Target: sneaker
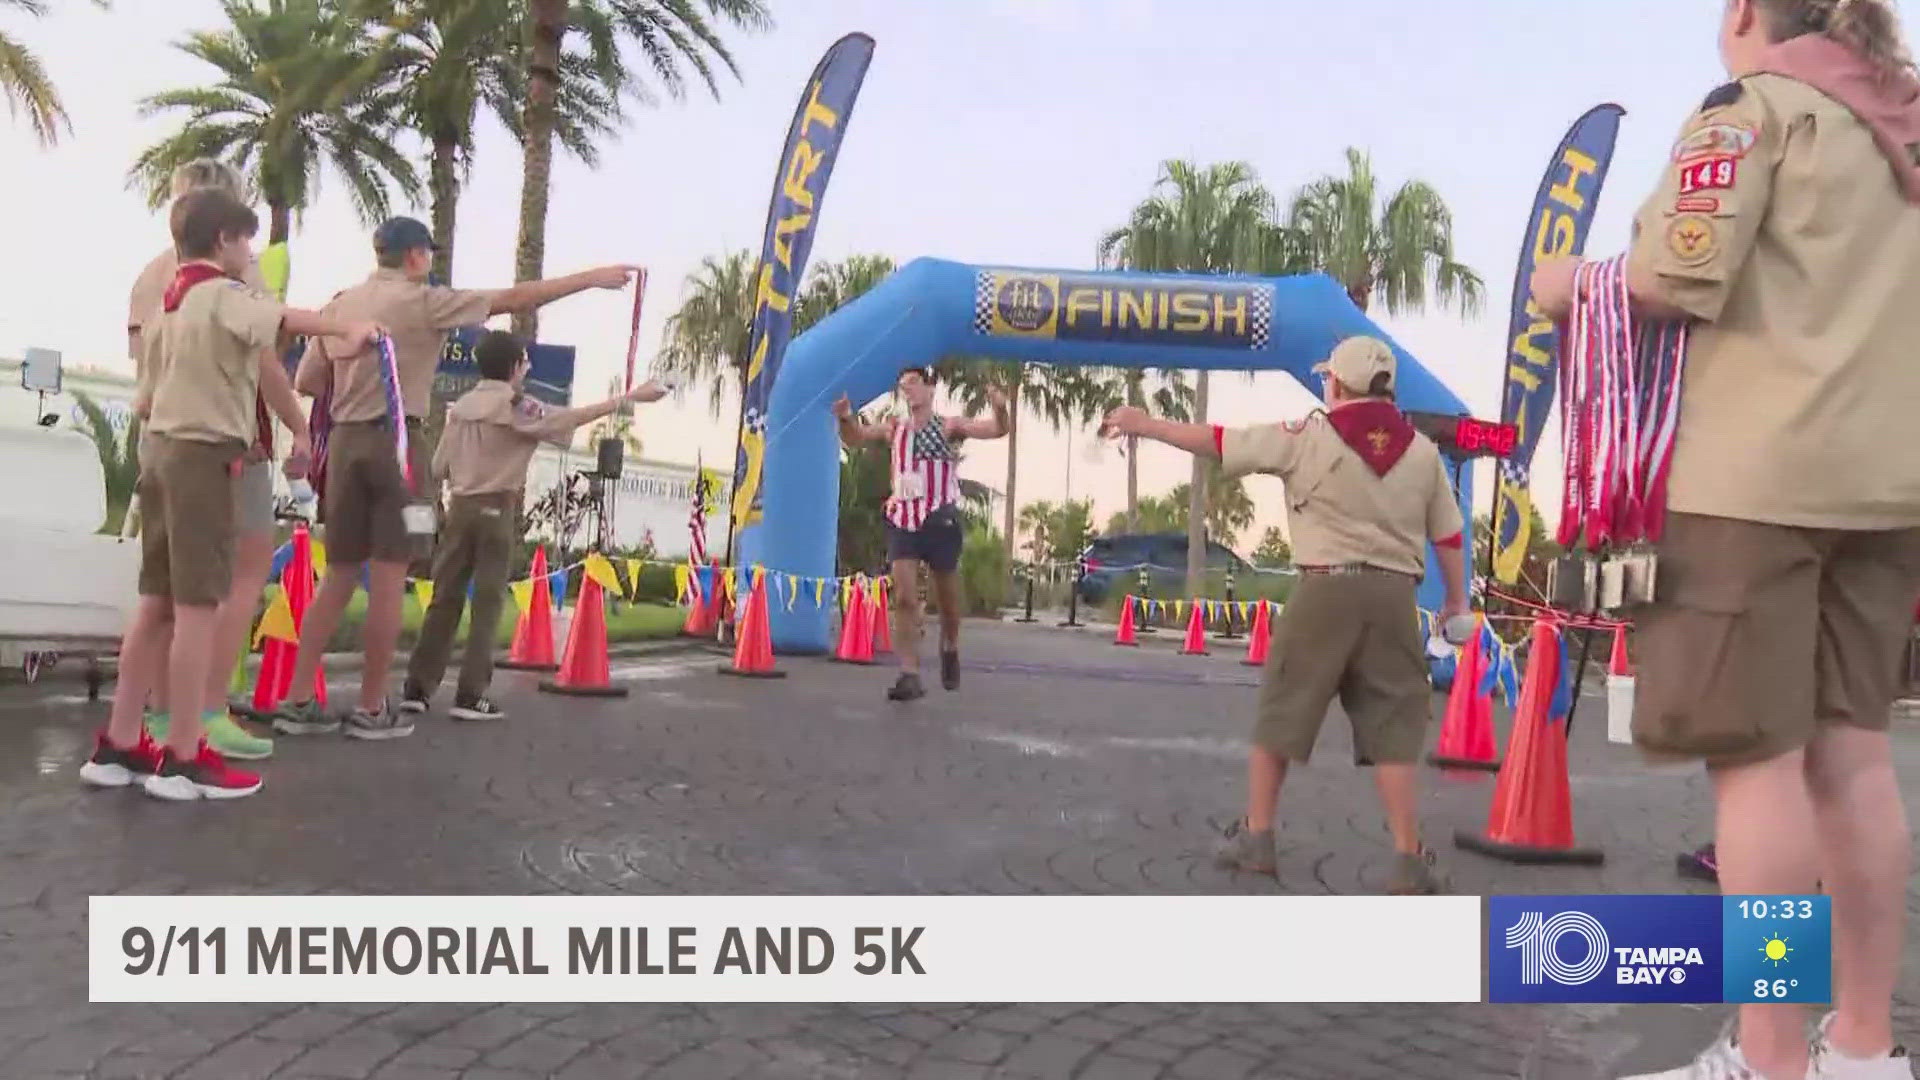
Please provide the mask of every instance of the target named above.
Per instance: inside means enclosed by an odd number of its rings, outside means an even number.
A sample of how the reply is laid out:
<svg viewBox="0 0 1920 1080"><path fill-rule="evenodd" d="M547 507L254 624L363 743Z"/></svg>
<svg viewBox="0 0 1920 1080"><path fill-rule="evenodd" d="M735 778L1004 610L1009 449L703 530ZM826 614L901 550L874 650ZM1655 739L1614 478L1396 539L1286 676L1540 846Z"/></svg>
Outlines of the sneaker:
<svg viewBox="0 0 1920 1080"><path fill-rule="evenodd" d="M274 745L271 739L255 735L243 728L229 712L220 711L204 717L208 743L224 757L239 760L263 760L272 756Z"/></svg>
<svg viewBox="0 0 1920 1080"><path fill-rule="evenodd" d="M1277 873L1276 839L1273 829L1252 831L1243 817L1226 828L1223 840L1215 852L1215 865L1222 869L1273 876Z"/></svg>
<svg viewBox="0 0 1920 1080"><path fill-rule="evenodd" d="M902 702L916 700L925 696L926 690L917 674L903 672L887 693L888 700Z"/></svg>
<svg viewBox="0 0 1920 1080"><path fill-rule="evenodd" d="M1726 1033L1691 1062L1676 1069L1627 1077L1621 1080L1767 1080L1747 1063L1734 1040L1730 1026Z"/></svg>
<svg viewBox="0 0 1920 1080"><path fill-rule="evenodd" d="M1828 1040L1828 1030L1834 1018L1830 1012L1820 1021L1813 1045L1809 1080L1912 1080L1915 1076L1910 1058L1903 1047L1895 1046L1887 1055L1869 1059L1849 1058L1832 1047Z"/></svg>
<svg viewBox="0 0 1920 1080"><path fill-rule="evenodd" d="M379 709L372 711L356 708L345 723L345 735L363 740L380 741L402 738L413 734L414 723L407 719L388 702L384 702Z"/></svg>
<svg viewBox="0 0 1920 1080"><path fill-rule="evenodd" d="M1389 895L1436 895L1444 889L1446 883L1436 869L1437 857L1433 851L1423 846L1416 854L1395 854L1395 866L1388 888Z"/></svg>
<svg viewBox="0 0 1920 1080"><path fill-rule="evenodd" d="M504 710L483 696L467 701L457 700L449 710L449 716L455 720L476 721L502 719L506 716Z"/></svg>
<svg viewBox="0 0 1920 1080"><path fill-rule="evenodd" d="M92 754L79 770L80 780L92 786L104 788L123 788L156 773L160 767L161 747L150 739L143 728L139 742L133 748L121 748L112 744L103 729L96 737L96 745Z"/></svg>
<svg viewBox="0 0 1920 1080"><path fill-rule="evenodd" d="M413 715L423 714L429 710L429 695L409 678L403 686L401 699L398 708L401 713Z"/></svg>
<svg viewBox="0 0 1920 1080"><path fill-rule="evenodd" d="M1681 876L1717 884L1717 858L1715 845L1709 844L1694 851L1676 855L1676 870Z"/></svg>
<svg viewBox="0 0 1920 1080"><path fill-rule="evenodd" d="M169 714L162 712L150 712L143 713L143 722L149 738L157 745L164 745L170 725Z"/></svg>
<svg viewBox="0 0 1920 1080"><path fill-rule="evenodd" d="M958 689L960 682L960 670L959 655L957 650L941 652L941 663L942 683L945 690L954 691Z"/></svg>
<svg viewBox="0 0 1920 1080"><path fill-rule="evenodd" d="M252 795L261 789L262 781L258 775L232 768L218 752L202 740L194 759L181 761L169 750L163 750L158 772L144 780L144 790L148 795L167 801L194 801L200 799L233 799Z"/></svg>
<svg viewBox="0 0 1920 1080"><path fill-rule="evenodd" d="M287 735L316 735L329 734L339 731L341 725L338 719L327 715L323 707L311 698L300 703L289 699L280 704L272 714L271 725L274 731Z"/></svg>

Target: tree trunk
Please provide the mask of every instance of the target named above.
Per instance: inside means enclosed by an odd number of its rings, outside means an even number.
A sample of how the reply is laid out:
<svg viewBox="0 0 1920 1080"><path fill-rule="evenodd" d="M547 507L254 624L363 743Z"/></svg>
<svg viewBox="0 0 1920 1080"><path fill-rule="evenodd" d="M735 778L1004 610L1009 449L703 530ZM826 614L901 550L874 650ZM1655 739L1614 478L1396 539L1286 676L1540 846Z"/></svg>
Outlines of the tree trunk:
<svg viewBox="0 0 1920 1080"><path fill-rule="evenodd" d="M523 121L525 140L522 191L516 261L516 283L541 279L543 271L546 220L549 202L557 84L562 39L568 24L568 0L531 0L531 34L528 94ZM537 338L537 314L531 311L513 315L512 331L528 343Z"/></svg>
<svg viewBox="0 0 1920 1080"><path fill-rule="evenodd" d="M1007 465L1005 491L1004 526L1004 543L1009 562L1014 561L1015 551L1017 442L1019 419L1019 384L1017 380L1009 389L1007 444Z"/></svg>
<svg viewBox="0 0 1920 1080"><path fill-rule="evenodd" d="M1206 550L1206 526L1205 519L1208 472L1207 463L1203 456L1195 454L1192 465L1189 506L1187 576L1187 596L1199 597L1205 584ZM1202 370L1197 373L1195 405L1195 422L1201 424L1207 423L1209 391L1209 372Z"/></svg>
<svg viewBox="0 0 1920 1080"><path fill-rule="evenodd" d="M432 270L442 283L451 285L459 184L457 169L457 143L442 136L434 141L430 163L430 189L433 235L437 245Z"/></svg>
<svg viewBox="0 0 1920 1080"><path fill-rule="evenodd" d="M283 201L269 200L269 245L287 242L290 237L291 215L290 207Z"/></svg>
<svg viewBox="0 0 1920 1080"><path fill-rule="evenodd" d="M1137 458L1139 442L1137 436L1128 436L1126 444L1127 461L1126 465L1127 487L1126 499L1128 532L1135 533L1139 532L1138 487L1138 471Z"/></svg>

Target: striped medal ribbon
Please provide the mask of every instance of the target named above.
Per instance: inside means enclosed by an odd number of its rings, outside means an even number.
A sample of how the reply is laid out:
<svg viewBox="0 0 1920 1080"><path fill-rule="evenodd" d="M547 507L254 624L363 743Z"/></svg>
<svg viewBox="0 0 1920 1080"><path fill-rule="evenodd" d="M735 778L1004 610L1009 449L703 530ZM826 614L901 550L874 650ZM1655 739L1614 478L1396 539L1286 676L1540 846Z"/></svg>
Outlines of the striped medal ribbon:
<svg viewBox="0 0 1920 1080"><path fill-rule="evenodd" d="M386 418L393 434L397 463L410 493L418 491L410 450L409 436L400 389L397 359L392 339L384 334L377 338L377 346L380 358L380 370L387 411Z"/></svg>

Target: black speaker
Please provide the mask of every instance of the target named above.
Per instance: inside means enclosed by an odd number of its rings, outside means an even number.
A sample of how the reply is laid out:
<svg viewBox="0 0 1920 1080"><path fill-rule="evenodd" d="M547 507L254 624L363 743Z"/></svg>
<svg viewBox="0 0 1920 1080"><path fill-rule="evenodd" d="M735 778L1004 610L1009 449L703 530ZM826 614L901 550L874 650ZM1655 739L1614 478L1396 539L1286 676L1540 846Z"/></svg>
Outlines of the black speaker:
<svg viewBox="0 0 1920 1080"><path fill-rule="evenodd" d="M606 438L599 441L597 455L597 475L604 479L617 480L622 476L624 449L623 441L615 438Z"/></svg>

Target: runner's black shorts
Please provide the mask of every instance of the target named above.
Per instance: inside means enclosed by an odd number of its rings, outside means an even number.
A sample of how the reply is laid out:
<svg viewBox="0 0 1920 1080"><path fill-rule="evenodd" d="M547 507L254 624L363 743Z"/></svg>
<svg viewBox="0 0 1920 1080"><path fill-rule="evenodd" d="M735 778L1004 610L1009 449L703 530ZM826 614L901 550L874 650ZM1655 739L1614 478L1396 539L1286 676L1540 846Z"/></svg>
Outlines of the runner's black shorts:
<svg viewBox="0 0 1920 1080"><path fill-rule="evenodd" d="M923 561L932 572L949 573L956 571L964 536L964 525L958 507L947 506L930 513L919 530L907 530L888 524L888 561L914 560Z"/></svg>

